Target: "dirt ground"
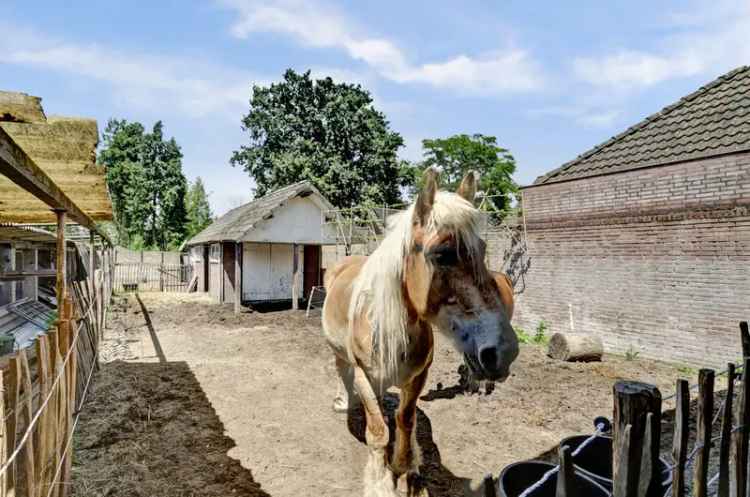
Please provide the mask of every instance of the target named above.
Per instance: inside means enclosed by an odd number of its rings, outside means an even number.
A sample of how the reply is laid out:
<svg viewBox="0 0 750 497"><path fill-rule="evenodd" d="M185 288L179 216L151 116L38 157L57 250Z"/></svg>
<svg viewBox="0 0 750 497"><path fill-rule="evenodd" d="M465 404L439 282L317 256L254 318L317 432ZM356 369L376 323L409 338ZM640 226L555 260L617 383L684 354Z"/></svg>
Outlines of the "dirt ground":
<svg viewBox="0 0 750 497"><path fill-rule="evenodd" d="M100 356L104 363L78 430L74 487L77 496L186 496L190 495L355 496L362 494L362 475L367 456L361 411L349 416L335 413L331 408L337 380L330 351L322 338L319 316L306 318L304 311L247 312L234 316L231 307L213 304L204 296L192 294L141 294L115 298ZM468 395L458 386L460 358L444 340L438 340L435 358L423 397L418 404L418 439L423 451L425 483L432 497L468 495L488 472L497 475L506 464L535 457L558 444L566 436L591 432L595 415L612 416L611 385L618 379L634 379L656 384L666 396L672 392L675 379L686 376L671 365L607 355L602 363L562 363L548 359L540 346L523 346L510 378L491 392ZM397 400L396 393L385 402L392 409Z"/></svg>

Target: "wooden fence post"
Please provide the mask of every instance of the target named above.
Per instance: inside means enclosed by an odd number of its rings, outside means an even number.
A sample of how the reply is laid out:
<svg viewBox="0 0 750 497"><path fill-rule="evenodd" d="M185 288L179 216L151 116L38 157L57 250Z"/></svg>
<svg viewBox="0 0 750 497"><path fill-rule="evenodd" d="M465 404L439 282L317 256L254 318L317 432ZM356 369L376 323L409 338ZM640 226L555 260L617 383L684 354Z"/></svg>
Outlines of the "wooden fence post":
<svg viewBox="0 0 750 497"><path fill-rule="evenodd" d="M687 458L688 429L689 423L689 408L690 398L688 381L683 379L678 379L676 385L676 395L675 422L673 441L673 458L675 462L675 467L673 471L673 478L672 493L673 497L684 497L685 493L685 466Z"/></svg>
<svg viewBox="0 0 750 497"><path fill-rule="evenodd" d="M644 440L648 426L650 432L648 452L652 469L658 467L661 418L661 393L656 386L634 381L618 381L613 388L614 405L613 442L613 482L616 482L614 497L634 497L638 493ZM654 475L648 483L648 487L652 488L660 483L659 478ZM652 422L648 423L648 413L653 415Z"/></svg>
<svg viewBox="0 0 750 497"><path fill-rule="evenodd" d="M747 490L747 471L748 437L750 430L750 382L748 381L750 374L747 374L750 369L750 358L746 357L743 362L742 384L738 399L738 405L736 410L735 429L733 436L731 464L732 474L730 480L730 495L734 497L745 497Z"/></svg>
<svg viewBox="0 0 750 497"><path fill-rule="evenodd" d="M697 427L695 447L696 453L693 468L693 496L698 497L707 497L707 492L708 464L711 445L712 419L714 399L714 386L715 374L713 370L707 369L701 369L699 373L699 393L697 411Z"/></svg>
<svg viewBox="0 0 750 497"><path fill-rule="evenodd" d="M736 377L735 364L729 363L727 370L727 385L726 396L722 418L719 464L719 474L718 489L717 493L718 497L729 497L730 493L729 483L730 465L730 452L732 433L732 416L733 406L734 384Z"/></svg>

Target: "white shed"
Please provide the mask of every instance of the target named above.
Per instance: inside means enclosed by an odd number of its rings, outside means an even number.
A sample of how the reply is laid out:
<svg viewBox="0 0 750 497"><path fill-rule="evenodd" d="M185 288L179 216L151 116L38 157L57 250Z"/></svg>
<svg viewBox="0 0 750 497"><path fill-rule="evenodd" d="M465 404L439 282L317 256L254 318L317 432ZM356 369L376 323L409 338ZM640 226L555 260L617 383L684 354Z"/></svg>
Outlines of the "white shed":
<svg viewBox="0 0 750 497"><path fill-rule="evenodd" d="M295 305L299 299L306 299L313 287L322 285L321 246L331 243L331 238L325 234L325 214L334 208L310 182L303 181L277 190L228 212L187 242L198 279L197 290L208 292L219 302L247 303L292 301Z"/></svg>

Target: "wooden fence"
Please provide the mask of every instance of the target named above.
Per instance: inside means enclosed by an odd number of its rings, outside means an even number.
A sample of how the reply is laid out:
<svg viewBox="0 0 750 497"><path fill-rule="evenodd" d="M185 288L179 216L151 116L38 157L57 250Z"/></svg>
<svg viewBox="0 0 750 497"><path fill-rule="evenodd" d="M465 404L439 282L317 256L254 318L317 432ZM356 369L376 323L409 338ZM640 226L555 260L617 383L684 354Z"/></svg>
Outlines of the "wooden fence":
<svg viewBox="0 0 750 497"><path fill-rule="evenodd" d="M138 262L134 263L127 262L123 263L118 262L115 267L114 289L118 292L129 291L151 291L174 292L189 292L193 278L193 266L181 264L143 263Z"/></svg>
<svg viewBox="0 0 750 497"><path fill-rule="evenodd" d="M106 306L111 296L114 267L108 254L102 256L103 267L95 272L94 279L70 283L70 292L58 307L58 318L47 333L39 336L31 348L23 349L3 358L0 364L0 433L0 496L65 497L69 494L72 465L72 441L79 414L94 372L98 367L98 345L105 322Z"/></svg>
<svg viewBox="0 0 750 497"><path fill-rule="evenodd" d="M746 321L740 324L743 359L740 364L730 363L725 370L718 372L711 369L700 369L697 384L690 386L686 380L677 380L675 393L663 399L657 386L633 381L617 381L613 389L612 455L611 496L616 497L685 497L688 479L694 497L745 497L750 496L748 457L750 432L750 335ZM558 453L559 463L520 493L509 497L534 497L553 494L557 497L589 497L578 485L575 455L585 444L602 435L600 425L596 432L574 452L569 446L561 446ZM662 401L675 399L672 451L667 474L663 470L663 456L660 452L662 429ZM502 476L498 488L489 474L484 483L484 497L507 495ZM727 389L723 399L717 406L714 391L716 377L727 375ZM712 451L718 451L718 464L709 464ZM690 436L691 410L694 414L695 436ZM691 406L690 391L698 389L696 402ZM556 483L549 482L554 476Z"/></svg>

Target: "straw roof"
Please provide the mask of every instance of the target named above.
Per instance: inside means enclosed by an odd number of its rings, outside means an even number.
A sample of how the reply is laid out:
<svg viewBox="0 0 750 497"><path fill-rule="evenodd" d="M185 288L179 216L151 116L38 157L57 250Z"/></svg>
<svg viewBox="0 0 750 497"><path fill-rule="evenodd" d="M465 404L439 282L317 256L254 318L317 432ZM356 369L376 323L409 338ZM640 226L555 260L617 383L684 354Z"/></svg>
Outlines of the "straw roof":
<svg viewBox="0 0 750 497"><path fill-rule="evenodd" d="M39 98L20 93L0 91L0 127L54 183L74 204L94 221L113 220L111 203L106 184L105 168L95 164L95 152L98 141L97 122L92 119L67 117L45 116ZM55 216L49 206L5 177L0 175L0 222L35 223L55 223Z"/></svg>

